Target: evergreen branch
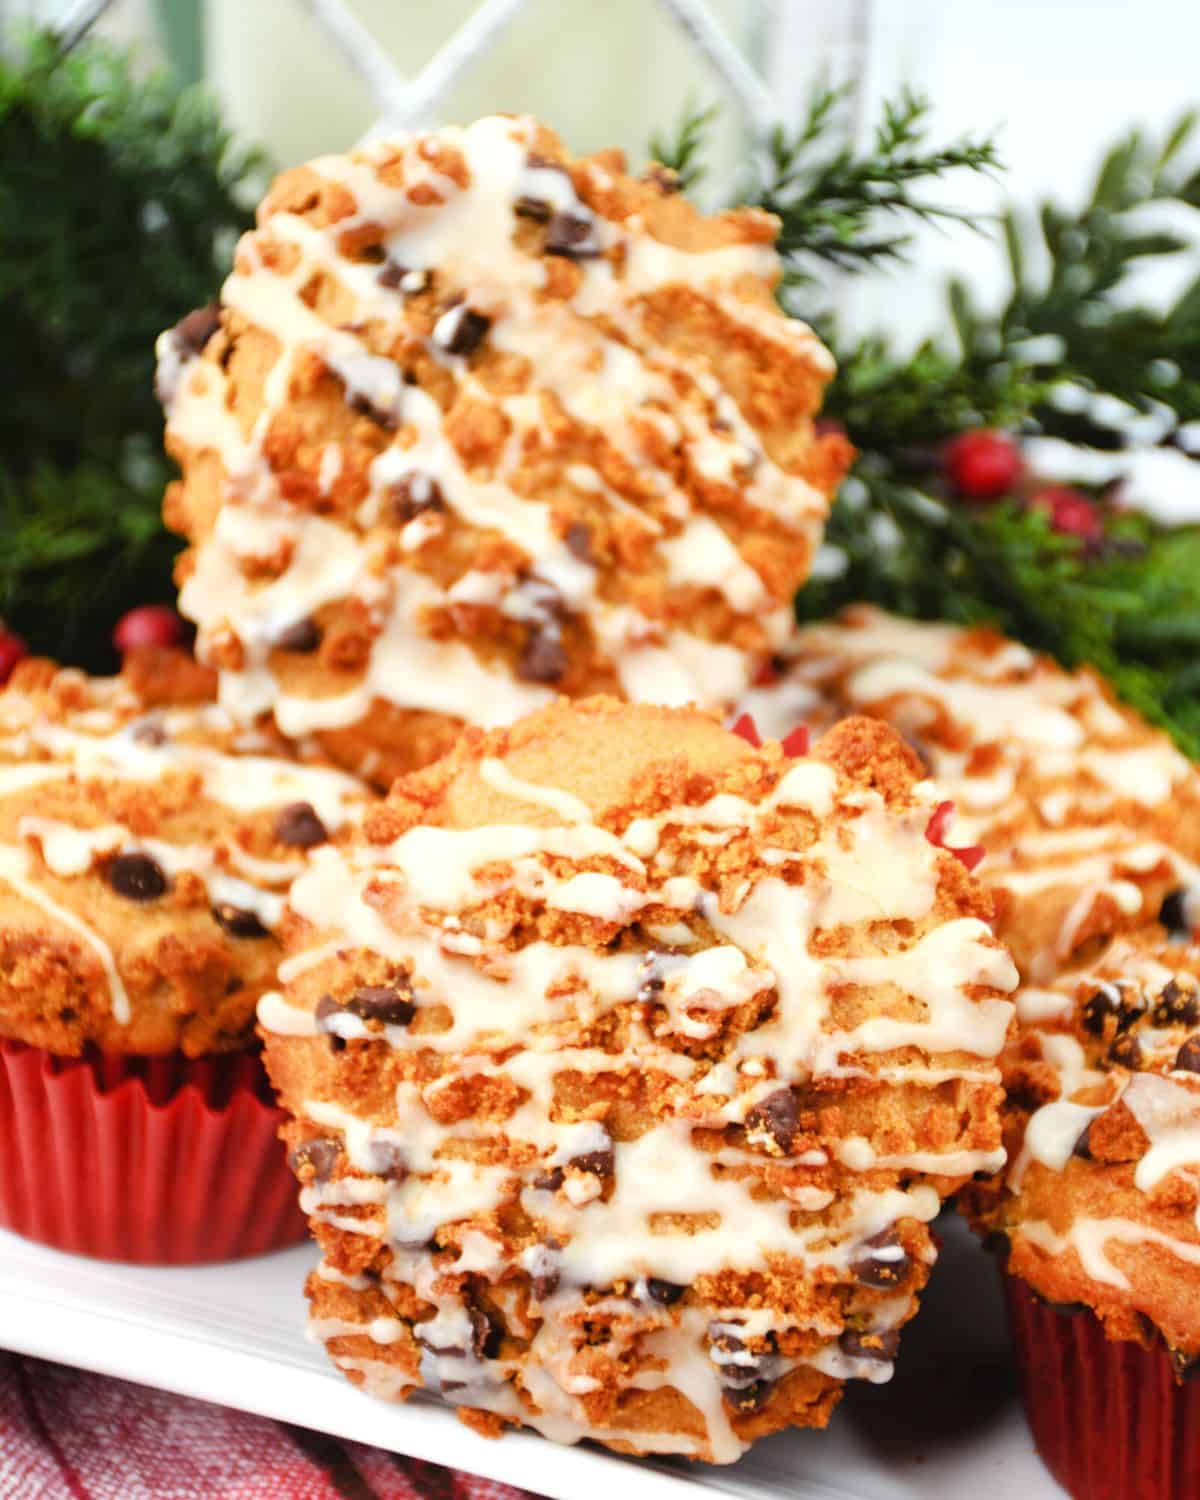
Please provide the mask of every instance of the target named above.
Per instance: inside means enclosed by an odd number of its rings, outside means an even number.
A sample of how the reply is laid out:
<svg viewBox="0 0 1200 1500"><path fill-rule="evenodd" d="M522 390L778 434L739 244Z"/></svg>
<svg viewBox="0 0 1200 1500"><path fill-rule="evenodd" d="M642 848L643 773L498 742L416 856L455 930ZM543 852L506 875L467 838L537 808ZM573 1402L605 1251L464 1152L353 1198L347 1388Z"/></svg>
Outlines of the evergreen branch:
<svg viewBox="0 0 1200 1500"><path fill-rule="evenodd" d="M162 531L157 512L169 468L161 452L162 418L153 394L154 342L159 332L211 297L225 276L233 240L251 221L245 190L262 163L256 154L236 149L208 97L195 89L179 90L167 76L135 77L126 54L89 37L70 50L50 32L29 32L0 63L0 359L21 377L11 382L0 415L0 506L5 544L0 557L0 614L39 651L74 654L94 666L110 664L106 643L116 613L141 598L170 598L170 561L176 546Z"/></svg>
<svg viewBox="0 0 1200 1500"><path fill-rule="evenodd" d="M977 222L952 206L926 197L923 188L957 170L980 172L997 170L1000 161L994 139L965 137L936 149L926 146L929 101L907 90L886 105L869 149L859 154L849 144L830 151L825 141L839 127L850 90L816 86L799 127L792 133L779 128L768 142L766 158L750 188L752 200L780 217L780 247L792 286L809 280L813 259L851 270L903 257L912 236L903 223L948 221Z"/></svg>
<svg viewBox="0 0 1200 1500"><path fill-rule="evenodd" d="M674 174L682 191L687 191L696 185L707 172L701 157L707 135L719 113L719 106L713 105L705 108L689 105L672 135L655 134L651 139L649 150L651 159Z"/></svg>

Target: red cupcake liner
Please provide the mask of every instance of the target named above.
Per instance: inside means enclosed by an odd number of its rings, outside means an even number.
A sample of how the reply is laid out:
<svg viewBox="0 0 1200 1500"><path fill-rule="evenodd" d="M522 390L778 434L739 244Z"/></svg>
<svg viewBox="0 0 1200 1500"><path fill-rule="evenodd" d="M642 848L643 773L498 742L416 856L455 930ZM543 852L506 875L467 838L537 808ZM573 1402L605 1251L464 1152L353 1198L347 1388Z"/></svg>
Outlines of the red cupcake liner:
<svg viewBox="0 0 1200 1500"><path fill-rule="evenodd" d="M1200 1496L1200 1381L1178 1383L1166 1352L1107 1337L1099 1320L1088 1311L1063 1312L1039 1300L1024 1283L1006 1274L1003 1278L1023 1399L1037 1450L1053 1476L1075 1500L1179 1500Z"/></svg>
<svg viewBox="0 0 1200 1500"><path fill-rule="evenodd" d="M0 1038L0 1226L52 1247L100 1259L159 1265L199 1264L246 1258L301 1242L307 1232L278 1130L285 1117L273 1099L259 1055L249 1052L192 1060L178 1055L160 1058L91 1055L78 1059L61 1059L39 1049Z"/></svg>

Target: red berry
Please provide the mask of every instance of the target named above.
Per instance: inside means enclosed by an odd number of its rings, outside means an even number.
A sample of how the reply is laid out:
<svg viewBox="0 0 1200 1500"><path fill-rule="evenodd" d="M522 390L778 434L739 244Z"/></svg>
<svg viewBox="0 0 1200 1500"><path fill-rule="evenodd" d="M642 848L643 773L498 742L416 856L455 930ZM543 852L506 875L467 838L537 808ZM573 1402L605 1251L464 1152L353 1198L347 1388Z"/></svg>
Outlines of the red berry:
<svg viewBox="0 0 1200 1500"><path fill-rule="evenodd" d="M965 499L983 502L995 500L1013 491L1022 474L1022 462L1019 450L1013 439L1005 433L991 429L979 429L962 433L945 445L942 458L944 473L951 487Z"/></svg>
<svg viewBox="0 0 1200 1500"><path fill-rule="evenodd" d="M1062 534L1075 536L1086 542L1099 541L1103 535L1103 523L1092 501L1084 493L1069 487L1048 487L1037 492L1030 500L1030 505L1047 513L1052 529Z"/></svg>
<svg viewBox="0 0 1200 1500"><path fill-rule="evenodd" d="M6 683L19 661L28 655L28 646L22 638L4 629L0 629L0 684Z"/></svg>
<svg viewBox="0 0 1200 1500"><path fill-rule="evenodd" d="M184 637L184 625L178 614L167 605L145 605L134 608L121 617L114 630L112 639L115 648L122 655L138 647L151 646L171 646L180 644Z"/></svg>
<svg viewBox="0 0 1200 1500"><path fill-rule="evenodd" d="M743 713L731 726L732 733L742 738L750 745L755 748L761 748L761 739L753 718L749 713Z"/></svg>
<svg viewBox="0 0 1200 1500"><path fill-rule="evenodd" d="M944 847L944 839L955 814L955 803L948 799L938 803L927 824L925 836L928 841L937 847Z"/></svg>
<svg viewBox="0 0 1200 1500"><path fill-rule="evenodd" d="M808 726L802 724L793 729L781 742L784 753L792 758L798 758L807 755L810 747L810 734Z"/></svg>
<svg viewBox="0 0 1200 1500"><path fill-rule="evenodd" d="M938 803L928 822L925 833L927 840L933 845L944 850L958 859L969 872L973 871L985 857L986 849L980 845L953 847L945 843L945 837L955 817L955 803L949 800Z"/></svg>

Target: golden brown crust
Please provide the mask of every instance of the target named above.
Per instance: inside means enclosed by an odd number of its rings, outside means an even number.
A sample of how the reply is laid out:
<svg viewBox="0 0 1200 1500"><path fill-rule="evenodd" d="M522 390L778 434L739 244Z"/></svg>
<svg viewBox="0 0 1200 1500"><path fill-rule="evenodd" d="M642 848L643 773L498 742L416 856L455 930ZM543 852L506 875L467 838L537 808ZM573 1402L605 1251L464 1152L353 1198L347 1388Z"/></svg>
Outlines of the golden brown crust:
<svg viewBox="0 0 1200 1500"><path fill-rule="evenodd" d="M750 746L705 714L600 700L557 704L506 729L467 729L444 760L401 781L364 821L362 847L326 857L293 889L285 1001L263 1007L268 1067L294 1122L286 1132L324 1263L309 1285L314 1331L348 1375L377 1394L399 1398L436 1372L475 1422L527 1422L555 1437L589 1435L623 1451L679 1452L724 1462L767 1431L827 1421L845 1378L882 1375L934 1257L926 1222L941 1198L997 1158L999 1089L991 1065L1010 1013L997 997L1016 977L981 920L988 899L956 859L924 838L932 805L907 746L867 718L844 722L805 761Z"/></svg>
<svg viewBox="0 0 1200 1500"><path fill-rule="evenodd" d="M956 845L982 845L987 854L979 873L996 898L996 928L1030 981L1043 982L1100 950L1110 937L1154 922L1167 895L1200 880L1200 775L1161 733L1116 700L1109 686L1087 668L1072 673L991 630L911 622L862 605L796 634L776 682L749 697L748 704L775 733L773 714L820 724L841 713L870 713L904 733L957 811L951 831Z"/></svg>
<svg viewBox="0 0 1200 1500"><path fill-rule="evenodd" d="M155 1054L179 1050L191 1056L243 1048L253 1040L254 1010L259 994L272 983L281 948L273 932L288 871L301 867L303 853L281 839L279 814L306 791L322 802L329 820L366 794L341 773L299 766L280 742L240 735L209 698L213 678L181 652L132 652L119 679L96 679L42 660L23 662L0 697L0 1033L61 1055L79 1055L89 1044L111 1052Z"/></svg>
<svg viewBox="0 0 1200 1500"><path fill-rule="evenodd" d="M1100 961L1062 976L1049 990L1026 990L1018 999L1020 1029L1002 1059L1008 1098L1004 1131L1011 1165L999 1179L972 1186L963 1196L963 1206L979 1230L1004 1241L1010 1271L1052 1303L1084 1305L1096 1313L1112 1338L1166 1344L1182 1374L1200 1354L1200 947L1166 943L1159 930L1116 940Z"/></svg>

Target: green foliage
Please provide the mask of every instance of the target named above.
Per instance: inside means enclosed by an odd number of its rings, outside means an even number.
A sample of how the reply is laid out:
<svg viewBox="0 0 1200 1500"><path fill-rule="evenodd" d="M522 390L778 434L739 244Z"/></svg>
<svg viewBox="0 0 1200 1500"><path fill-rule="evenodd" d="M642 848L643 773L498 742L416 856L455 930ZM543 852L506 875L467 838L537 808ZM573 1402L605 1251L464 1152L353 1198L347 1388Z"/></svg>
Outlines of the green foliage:
<svg viewBox="0 0 1200 1500"><path fill-rule="evenodd" d="M1141 518L1127 517L1112 525L1106 543L1096 553L1049 529L1044 513L1009 502L973 511L878 473L868 459L857 477L848 483L834 508L826 540L844 554L847 569L836 577L810 581L796 598L801 621L821 619L852 602L866 599L905 616L992 625L1071 666L1090 664L1107 676L1121 695L1153 721L1170 730L1186 753L1200 760L1200 673L1196 669L1200 630L1200 528L1158 531Z"/></svg>
<svg viewBox="0 0 1200 1500"><path fill-rule="evenodd" d="M992 137L965 137L936 149L926 145L930 101L907 90L886 105L869 146L862 153L843 143L852 90L818 84L810 94L801 123L792 131L779 127L771 134L736 198L766 208L781 219L779 246L785 260L787 290L806 283L819 262L853 270L904 257L913 221L965 220L959 210L925 196L927 185L956 170L987 171L999 168L998 152ZM650 147L653 158L679 173L685 189L702 177L705 137L717 110L687 111L671 137L655 136Z"/></svg>
<svg viewBox="0 0 1200 1500"><path fill-rule="evenodd" d="M827 539L847 559L844 573L808 584L796 602L801 619L818 619L855 600L870 600L908 616L990 622L1070 666L1088 662L1107 675L1122 695L1200 759L1200 527L1160 530L1141 517L1118 516L1097 496L1107 529L1099 550L1051 531L1043 514L1014 500L1001 506L973 507L948 498L938 469L939 450L948 436L986 425L1116 449L1123 440L1088 394L1119 397L1128 416L1158 408L1164 432L1200 417L1200 278L1162 312L1143 306L1128 291L1146 257L1188 254L1191 245L1175 232L1147 223L1164 206L1200 207L1200 174L1181 165L1197 124L1189 115L1158 145L1135 131L1108 152L1082 209L1044 204L1034 226L1012 211L1001 220L1010 287L999 313L983 312L958 281L947 289L951 340L929 339L910 354L897 354L883 336L844 344L828 319L822 330L838 357L839 372L826 397L825 414L842 422L861 453L856 472L835 504ZM1055 398L1066 384L1085 398L1068 403ZM864 246L879 243L867 220L863 220Z"/></svg>
<svg viewBox="0 0 1200 1500"><path fill-rule="evenodd" d="M683 192L693 187L706 175L702 155L707 132L719 113L719 105L705 108L689 107L671 136L656 134L652 137L649 148L650 158L675 174Z"/></svg>
<svg viewBox="0 0 1200 1500"><path fill-rule="evenodd" d="M75 651L90 664L102 663L114 613L141 598L168 597L171 545L156 521L169 467L161 451L162 418L153 394L153 348L158 332L213 295L225 272L233 239L251 220L239 191L258 160L234 149L208 97L193 89L179 91L167 76L135 78L125 54L91 40L66 53L48 33L30 33L0 66L0 357L11 374L0 416L0 511L5 529L0 565L0 614L39 651Z"/></svg>
<svg viewBox="0 0 1200 1500"><path fill-rule="evenodd" d="M848 145L831 148L828 137L840 135L839 115L848 98L848 90L818 87L810 98L804 119L793 133L778 128L768 141L765 161L759 165L748 196L779 217L781 225L779 248L786 261L788 286L804 285L810 278L809 262L815 259L851 270L902 258L912 238L908 227L915 221L967 220L957 209L925 196L926 186L956 170L989 171L1000 166L995 142L991 137L965 137L936 149L925 144L930 101L905 89L896 100L886 103L870 144L861 154Z"/></svg>

